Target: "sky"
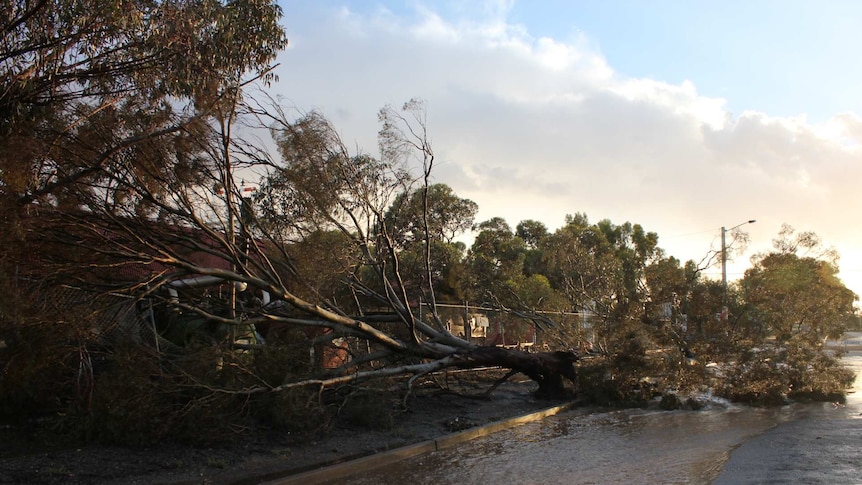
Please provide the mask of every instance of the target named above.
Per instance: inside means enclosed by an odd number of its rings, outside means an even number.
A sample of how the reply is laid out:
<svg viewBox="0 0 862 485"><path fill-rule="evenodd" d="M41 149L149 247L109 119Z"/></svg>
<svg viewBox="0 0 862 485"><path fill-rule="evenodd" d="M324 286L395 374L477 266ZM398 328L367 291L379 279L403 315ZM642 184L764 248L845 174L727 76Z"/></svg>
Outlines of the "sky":
<svg viewBox="0 0 862 485"><path fill-rule="evenodd" d="M862 227L856 222L862 202L862 67L858 51L862 43L862 2L829 0L622 1L509 0L487 1L396 1L280 0L290 45L278 58L278 81L269 89L296 113L319 110L334 124L347 146L377 156L378 110L417 98L426 103L427 127L436 158L433 181L450 185L456 194L479 204L478 222L501 216L513 227L526 218L541 221L552 231L563 225L566 214L585 213L591 222L636 223L659 235L659 246L676 259L698 261L720 246L721 229L741 225L751 238L747 249L727 264L728 281L738 280L751 265L750 256L769 250L784 223L800 231L813 231L841 254L839 276L850 289L862 296ZM706 271L708 276L720 279L720 267Z"/></svg>

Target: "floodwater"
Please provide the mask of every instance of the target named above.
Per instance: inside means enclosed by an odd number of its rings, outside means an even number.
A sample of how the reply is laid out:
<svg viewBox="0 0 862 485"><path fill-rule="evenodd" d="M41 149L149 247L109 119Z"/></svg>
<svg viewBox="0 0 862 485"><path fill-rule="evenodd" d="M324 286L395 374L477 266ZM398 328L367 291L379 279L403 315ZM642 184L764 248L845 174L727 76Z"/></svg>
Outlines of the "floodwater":
<svg viewBox="0 0 862 485"><path fill-rule="evenodd" d="M495 483L518 484L601 484L634 483L690 484L790 483L862 483L862 391L850 394L846 406L831 403L799 404L770 409L754 409L715 399L702 411L623 410L604 412L574 411L508 430L446 450L413 458L338 482L353 484L482 484ZM844 361L857 372L856 390L862 390L862 352L852 352Z"/></svg>

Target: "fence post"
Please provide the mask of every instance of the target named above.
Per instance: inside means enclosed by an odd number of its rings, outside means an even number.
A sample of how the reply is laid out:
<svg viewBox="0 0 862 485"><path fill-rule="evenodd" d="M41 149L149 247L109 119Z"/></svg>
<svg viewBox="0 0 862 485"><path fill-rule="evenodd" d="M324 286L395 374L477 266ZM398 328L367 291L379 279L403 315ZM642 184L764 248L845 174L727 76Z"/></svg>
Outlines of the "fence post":
<svg viewBox="0 0 862 485"><path fill-rule="evenodd" d="M472 327L470 323L469 312L469 305L466 299L464 302L464 337L467 342L471 342Z"/></svg>

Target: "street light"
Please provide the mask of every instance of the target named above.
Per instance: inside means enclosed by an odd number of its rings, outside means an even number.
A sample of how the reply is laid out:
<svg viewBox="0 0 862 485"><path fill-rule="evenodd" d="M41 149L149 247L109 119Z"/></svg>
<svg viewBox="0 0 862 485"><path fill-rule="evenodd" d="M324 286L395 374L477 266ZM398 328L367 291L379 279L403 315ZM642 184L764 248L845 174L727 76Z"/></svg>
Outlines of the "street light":
<svg viewBox="0 0 862 485"><path fill-rule="evenodd" d="M726 267L727 259L726 236L727 232L747 224L752 224L757 221L753 219L741 223L728 229L723 226L721 228L721 260L722 272L723 300L724 307L722 310L722 320L726 319L726 315L727 311L726 307L727 299L727 278Z"/></svg>

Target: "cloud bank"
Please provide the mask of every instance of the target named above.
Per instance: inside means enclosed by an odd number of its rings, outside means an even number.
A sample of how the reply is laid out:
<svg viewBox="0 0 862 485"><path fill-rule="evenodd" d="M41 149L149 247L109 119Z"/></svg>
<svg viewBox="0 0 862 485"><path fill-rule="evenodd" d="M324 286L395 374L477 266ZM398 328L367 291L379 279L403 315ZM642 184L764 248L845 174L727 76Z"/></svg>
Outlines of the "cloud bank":
<svg viewBox="0 0 862 485"><path fill-rule="evenodd" d="M301 110L320 109L340 129L345 140L376 154L377 111L386 104L397 106L415 96L427 102L428 126L439 163L434 177L480 205L479 221L501 215L513 226L523 219L538 219L553 229L561 225L566 214L585 211L592 221L607 218L618 224L629 220L659 233L661 246L681 260L701 258L715 243L720 229L754 218L758 223L747 227L753 241L749 253L768 249L783 223L816 232L842 254L842 278L857 294L862 292L862 232L854 223L854 208L862 206L862 194L855 181L862 179L862 120L853 113L840 113L821 125L809 123L804 117L780 118L757 112L729 113L724 99L702 93L688 80L678 85L617 74L585 34L565 41L531 36L525 27L506 22L505 5L482 17L451 19L422 6L405 13L380 8L362 12L343 7L288 4L284 6L290 46L281 56L280 81L273 88ZM730 271L731 280L741 275L748 263L744 255Z"/></svg>

